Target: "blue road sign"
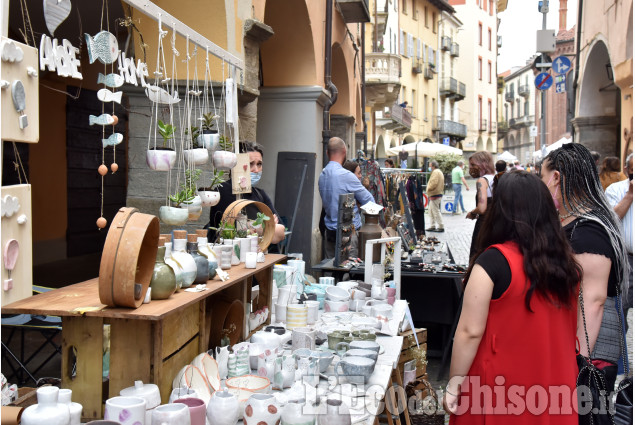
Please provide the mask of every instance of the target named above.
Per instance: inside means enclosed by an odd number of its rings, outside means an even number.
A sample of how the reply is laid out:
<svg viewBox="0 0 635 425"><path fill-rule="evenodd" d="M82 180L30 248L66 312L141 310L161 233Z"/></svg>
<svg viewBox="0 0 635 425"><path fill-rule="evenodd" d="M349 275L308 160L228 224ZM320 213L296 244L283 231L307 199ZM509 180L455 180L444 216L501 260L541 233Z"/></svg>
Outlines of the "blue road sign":
<svg viewBox="0 0 635 425"><path fill-rule="evenodd" d="M445 145L449 145L450 139L449 137L444 137L443 140L443 144Z"/></svg>
<svg viewBox="0 0 635 425"><path fill-rule="evenodd" d="M555 89L556 93L562 93L566 92L566 76L564 75L557 75L555 78Z"/></svg>
<svg viewBox="0 0 635 425"><path fill-rule="evenodd" d="M546 90L550 88L552 86L553 82L553 77L547 73L543 72L543 73L538 74L535 79L535 86L540 90Z"/></svg>
<svg viewBox="0 0 635 425"><path fill-rule="evenodd" d="M554 71L558 74L565 74L569 71L571 67L571 63L569 59L565 56L558 56L552 63L552 67Z"/></svg>
<svg viewBox="0 0 635 425"><path fill-rule="evenodd" d="M451 202L446 202L445 206L445 210L448 212L453 212L454 204Z"/></svg>

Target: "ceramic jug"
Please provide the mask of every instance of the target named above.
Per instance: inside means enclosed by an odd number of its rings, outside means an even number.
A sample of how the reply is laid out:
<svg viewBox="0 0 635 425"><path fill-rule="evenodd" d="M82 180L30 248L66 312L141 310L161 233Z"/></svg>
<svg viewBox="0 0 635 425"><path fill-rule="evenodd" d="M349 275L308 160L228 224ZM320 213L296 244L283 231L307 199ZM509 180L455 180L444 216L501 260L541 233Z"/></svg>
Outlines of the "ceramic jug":
<svg viewBox="0 0 635 425"><path fill-rule="evenodd" d="M274 396L269 394L254 394L248 398L244 411L243 418L245 425L276 425L280 419L281 415L281 408Z"/></svg>
<svg viewBox="0 0 635 425"><path fill-rule="evenodd" d="M304 413L306 405L305 399L300 399L296 400L290 400L283 409L281 417L281 425L314 425L316 419L314 415Z"/></svg>
<svg viewBox="0 0 635 425"><path fill-rule="evenodd" d="M191 255L194 260L196 264L196 275L194 283L197 284L206 284L209 276L209 263L206 257L205 257L198 252L198 244L196 241L196 235L188 235L187 252Z"/></svg>
<svg viewBox="0 0 635 425"><path fill-rule="evenodd" d="M126 397L118 396L107 399L105 408L104 419L119 421L123 425L132 425L138 422L141 423L145 423L146 407L145 409L146 403L145 399L138 397Z"/></svg>
<svg viewBox="0 0 635 425"><path fill-rule="evenodd" d="M36 392L38 404L27 407L22 413L21 419L21 423L25 425L37 425L46 423L48 425L71 425L71 419L69 405L62 403L58 403L59 389L53 386L39 387Z"/></svg>
<svg viewBox="0 0 635 425"><path fill-rule="evenodd" d="M172 258L182 266L183 270L183 281L181 285L182 288L187 288L193 284L197 276L197 266L195 261L190 254L186 252L186 247L187 241L185 238L188 232L175 230L174 233L173 247Z"/></svg>
<svg viewBox="0 0 635 425"><path fill-rule="evenodd" d="M164 246L158 248L157 253L156 260L150 284L151 292L151 299L155 300L160 299L168 299L176 290L176 276L173 269L165 262L165 253L166 249Z"/></svg>
<svg viewBox="0 0 635 425"><path fill-rule="evenodd" d="M175 274L176 282L176 290L180 289L184 283L184 270L183 266L174 259L172 255L172 242L165 242L165 255L164 259L166 263L172 268Z"/></svg>
<svg viewBox="0 0 635 425"><path fill-rule="evenodd" d="M229 393L226 388L222 391L216 391L208 403L206 416L210 425L235 425L240 417L240 406L237 397L233 394Z"/></svg>
<svg viewBox="0 0 635 425"><path fill-rule="evenodd" d="M208 278L209 280L213 279L216 275L216 269L219 264L215 254L210 248L207 241L207 238L199 236L197 240L199 254L203 255L207 259L208 263Z"/></svg>
<svg viewBox="0 0 635 425"><path fill-rule="evenodd" d="M341 400L333 399L328 399L320 409L320 415L318 415L318 425L351 425L351 421L350 412L347 406Z"/></svg>
<svg viewBox="0 0 635 425"><path fill-rule="evenodd" d="M190 414L188 406L181 403L175 403L171 404L161 405L154 409L152 413L152 420L151 425L191 425Z"/></svg>
<svg viewBox="0 0 635 425"><path fill-rule="evenodd" d="M219 375L221 380L226 379L228 374L228 367L229 349L228 345L223 347L216 347L216 360L218 365Z"/></svg>

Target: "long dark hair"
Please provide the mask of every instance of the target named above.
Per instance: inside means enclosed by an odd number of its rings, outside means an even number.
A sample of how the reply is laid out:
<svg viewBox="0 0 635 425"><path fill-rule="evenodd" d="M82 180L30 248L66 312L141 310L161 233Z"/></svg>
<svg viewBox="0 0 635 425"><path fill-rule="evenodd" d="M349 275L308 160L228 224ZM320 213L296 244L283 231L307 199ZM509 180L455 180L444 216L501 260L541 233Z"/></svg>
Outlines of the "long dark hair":
<svg viewBox="0 0 635 425"><path fill-rule="evenodd" d="M520 170L505 173L500 179L477 239L477 253L472 257L464 282L468 281L477 257L490 246L511 241L517 244L523 256L523 264L528 283L528 288L525 298L526 308L531 311L530 302L534 291L556 305L571 306L576 293L577 284L582 277L582 269L576 261L561 225L550 194L545 185L536 175Z"/></svg>
<svg viewBox="0 0 635 425"><path fill-rule="evenodd" d="M615 267L616 275L621 284L622 295L628 292L628 278L631 272L628 260L629 255L626 248L619 219L609 204L600 181L592 154L586 147L578 143L568 143L548 154L542 164L547 170L557 170L561 176L561 182L560 186L565 210L573 216L585 218L599 223L606 231L610 239L615 256Z"/></svg>

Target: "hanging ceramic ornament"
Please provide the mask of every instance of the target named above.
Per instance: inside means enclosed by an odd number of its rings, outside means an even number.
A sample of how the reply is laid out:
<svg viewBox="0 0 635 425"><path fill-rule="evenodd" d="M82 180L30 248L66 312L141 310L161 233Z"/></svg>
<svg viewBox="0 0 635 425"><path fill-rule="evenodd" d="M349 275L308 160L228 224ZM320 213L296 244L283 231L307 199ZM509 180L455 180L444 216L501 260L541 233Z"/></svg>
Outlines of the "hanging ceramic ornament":
<svg viewBox="0 0 635 425"><path fill-rule="evenodd" d="M10 239L6 244L4 248L4 266L8 273L8 278L4 282L3 289L7 291L13 288L13 281L11 277L11 273L15 267L18 258L19 250L19 245L18 241L14 239Z"/></svg>
<svg viewBox="0 0 635 425"><path fill-rule="evenodd" d="M155 103L171 105L177 103L181 100L178 95L179 94L175 90L174 95L171 95L164 89L155 85L150 85L145 88L146 95L151 101Z"/></svg>
<svg viewBox="0 0 635 425"><path fill-rule="evenodd" d="M119 104L121 103L122 96L123 92L113 92L107 89L100 89L97 93L97 97L100 101L105 102L115 102Z"/></svg>
<svg viewBox="0 0 635 425"><path fill-rule="evenodd" d="M232 178L232 193L235 194L251 193L251 185L250 170L249 166L250 164L249 153L237 154L237 161L236 165L232 170L231 176Z"/></svg>
<svg viewBox="0 0 635 425"><path fill-rule="evenodd" d="M111 74L105 75L99 72L97 83L99 84L103 84L109 87L113 88L117 88L123 85L125 80L124 77L118 74Z"/></svg>
<svg viewBox="0 0 635 425"><path fill-rule="evenodd" d="M66 20L70 13L72 8L71 0L43 0L43 8L46 25L51 35L54 35L54 32L61 23Z"/></svg>
<svg viewBox="0 0 635 425"><path fill-rule="evenodd" d="M110 64L117 60L119 52L117 39L113 34L107 31L102 31L93 37L88 34L85 34L89 60L90 65L97 60L104 64Z"/></svg>
<svg viewBox="0 0 635 425"><path fill-rule="evenodd" d="M106 139L102 139L103 148L104 147L111 146L115 146L119 144L123 141L123 135L120 133L113 133Z"/></svg>

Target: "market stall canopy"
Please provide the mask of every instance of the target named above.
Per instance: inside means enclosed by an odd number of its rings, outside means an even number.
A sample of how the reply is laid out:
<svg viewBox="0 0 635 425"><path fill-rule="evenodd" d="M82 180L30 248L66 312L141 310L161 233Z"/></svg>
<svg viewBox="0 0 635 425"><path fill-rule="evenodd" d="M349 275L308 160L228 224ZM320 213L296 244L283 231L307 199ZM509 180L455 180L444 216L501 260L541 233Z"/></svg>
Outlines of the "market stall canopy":
<svg viewBox="0 0 635 425"><path fill-rule="evenodd" d="M519 159L508 151L504 151L503 153L497 156L497 160L502 160L509 163L517 160Z"/></svg>
<svg viewBox="0 0 635 425"><path fill-rule="evenodd" d="M572 142L572 138L568 138L564 137L550 145L546 146L546 154L548 154L552 151L557 149L561 147L565 144L570 143ZM537 150L532 155L535 160L541 160L542 158L542 152L541 150Z"/></svg>
<svg viewBox="0 0 635 425"><path fill-rule="evenodd" d="M391 148L386 151L387 156L397 156L402 150L402 149L408 152L409 157L416 155L418 157L431 157L439 153L452 153L460 155L464 152L460 149L437 143L421 142L411 143Z"/></svg>

